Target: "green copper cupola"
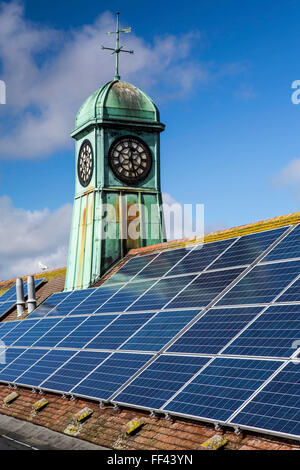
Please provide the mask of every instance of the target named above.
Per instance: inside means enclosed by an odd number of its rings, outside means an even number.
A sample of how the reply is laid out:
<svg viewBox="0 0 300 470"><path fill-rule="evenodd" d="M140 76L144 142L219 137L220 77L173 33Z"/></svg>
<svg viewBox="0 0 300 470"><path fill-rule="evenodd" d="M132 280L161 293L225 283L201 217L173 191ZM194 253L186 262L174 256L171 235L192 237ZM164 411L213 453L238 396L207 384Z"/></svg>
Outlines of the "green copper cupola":
<svg viewBox="0 0 300 470"><path fill-rule="evenodd" d="M80 108L76 116L75 127L71 134L75 141L75 193L65 289L70 290L89 287L103 275L115 262L123 257L130 249L164 242L163 222L161 213L160 156L160 133L166 128L160 121L159 111L150 97L136 86L117 79L107 83L89 97ZM118 62L116 70L119 77Z"/></svg>

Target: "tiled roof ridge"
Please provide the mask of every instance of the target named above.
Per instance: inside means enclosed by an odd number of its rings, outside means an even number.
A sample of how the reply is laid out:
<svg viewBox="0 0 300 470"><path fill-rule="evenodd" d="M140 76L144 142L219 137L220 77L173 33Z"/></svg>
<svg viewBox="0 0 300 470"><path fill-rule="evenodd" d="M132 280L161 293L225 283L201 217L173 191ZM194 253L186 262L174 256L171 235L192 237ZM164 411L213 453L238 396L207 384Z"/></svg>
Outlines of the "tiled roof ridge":
<svg viewBox="0 0 300 470"><path fill-rule="evenodd" d="M164 249L170 249L190 245L210 242L249 234L281 227L287 225L295 225L300 223L300 211L284 215L262 220L257 222L242 225L209 233L204 235L204 239L197 236L169 241L159 244L130 250L127 255L134 256L156 250L160 251Z"/></svg>

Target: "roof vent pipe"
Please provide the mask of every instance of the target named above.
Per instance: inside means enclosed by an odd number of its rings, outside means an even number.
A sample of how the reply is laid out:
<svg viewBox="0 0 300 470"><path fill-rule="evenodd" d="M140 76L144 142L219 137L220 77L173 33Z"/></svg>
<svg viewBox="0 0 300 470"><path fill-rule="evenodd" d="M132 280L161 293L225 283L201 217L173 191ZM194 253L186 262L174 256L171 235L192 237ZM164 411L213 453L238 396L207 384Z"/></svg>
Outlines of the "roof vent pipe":
<svg viewBox="0 0 300 470"><path fill-rule="evenodd" d="M28 308L28 313L31 313L36 307L36 302L35 287L34 276L28 276L27 278L28 294L28 298L27 302Z"/></svg>
<svg viewBox="0 0 300 470"><path fill-rule="evenodd" d="M16 291L17 303L16 301L17 307L17 315L18 317L22 316L23 313L25 308L24 287L23 281L21 278L17 278L16 281Z"/></svg>

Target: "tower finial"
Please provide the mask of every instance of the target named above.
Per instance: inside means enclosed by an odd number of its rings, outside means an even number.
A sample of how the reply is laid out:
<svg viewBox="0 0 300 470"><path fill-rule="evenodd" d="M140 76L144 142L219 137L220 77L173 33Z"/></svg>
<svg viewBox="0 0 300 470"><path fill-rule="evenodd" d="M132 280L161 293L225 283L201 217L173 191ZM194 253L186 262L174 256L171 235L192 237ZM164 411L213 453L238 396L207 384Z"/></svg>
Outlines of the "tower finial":
<svg viewBox="0 0 300 470"><path fill-rule="evenodd" d="M135 52L132 50L124 50L123 47L125 46L120 46L119 43L119 37L120 33L130 33L131 31L131 27L121 29L120 31L119 26L119 18L120 12L116 12L117 18L117 26L116 31L108 32L106 33L109 34L116 34L116 45L114 49L113 48L105 47L102 44L102 49L109 50L113 51L111 55L116 54L116 58L115 73L114 80L120 80L119 69L119 53L122 52L133 54Z"/></svg>

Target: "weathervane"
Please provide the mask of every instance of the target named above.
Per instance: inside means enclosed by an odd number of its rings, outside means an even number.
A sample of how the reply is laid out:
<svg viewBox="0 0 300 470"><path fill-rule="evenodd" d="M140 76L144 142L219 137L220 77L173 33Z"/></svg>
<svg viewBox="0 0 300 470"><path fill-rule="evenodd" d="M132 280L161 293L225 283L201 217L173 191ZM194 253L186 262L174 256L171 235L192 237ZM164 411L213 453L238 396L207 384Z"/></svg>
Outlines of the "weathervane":
<svg viewBox="0 0 300 470"><path fill-rule="evenodd" d="M119 69L119 53L122 52L133 54L135 52L132 50L124 50L123 47L125 46L120 46L119 43L119 37L120 33L130 33L131 31L131 27L125 28L120 30L119 27L119 12L116 13L117 17L117 27L116 31L111 32L107 32L107 34L116 34L116 45L114 49L113 48L105 47L102 44L102 49L108 50L112 50L113 51L111 55L116 54L116 60L115 73L114 80L120 80Z"/></svg>

